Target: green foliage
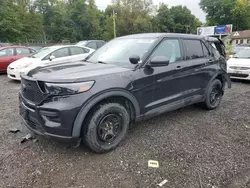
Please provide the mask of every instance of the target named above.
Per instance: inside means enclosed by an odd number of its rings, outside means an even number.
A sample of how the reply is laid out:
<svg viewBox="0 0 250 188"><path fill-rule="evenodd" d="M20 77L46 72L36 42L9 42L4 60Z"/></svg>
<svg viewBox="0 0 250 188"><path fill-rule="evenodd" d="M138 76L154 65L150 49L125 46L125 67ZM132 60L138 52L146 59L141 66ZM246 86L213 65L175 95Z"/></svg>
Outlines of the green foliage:
<svg viewBox="0 0 250 188"><path fill-rule="evenodd" d="M201 25L201 22L191 14L190 10L185 7L180 6L169 8L163 4L157 12L152 0L113 0L111 5L107 6L106 11L100 11L97 7L94 0L0 0L0 41L5 42L29 42L33 40L44 40L54 42L60 42L63 40L69 40L75 42L82 40L100 39L107 40L111 40L114 36L114 19L116 24L116 35L120 36L137 33L152 32L167 32L196 33L196 27ZM239 14L238 9L235 9L235 14ZM114 18L112 13L115 12Z"/></svg>
<svg viewBox="0 0 250 188"><path fill-rule="evenodd" d="M154 18L155 26L155 30L161 32L167 32L186 33L196 33L196 28L200 26L201 22L193 15L192 15L190 10L185 6L174 6L170 8L167 5L163 4L159 8L157 16Z"/></svg>
<svg viewBox="0 0 250 188"><path fill-rule="evenodd" d="M249 29L250 25L250 2L247 0L201 0L200 2L200 6L202 10L206 13L207 13L207 25L233 24L234 26L234 30L240 30Z"/></svg>

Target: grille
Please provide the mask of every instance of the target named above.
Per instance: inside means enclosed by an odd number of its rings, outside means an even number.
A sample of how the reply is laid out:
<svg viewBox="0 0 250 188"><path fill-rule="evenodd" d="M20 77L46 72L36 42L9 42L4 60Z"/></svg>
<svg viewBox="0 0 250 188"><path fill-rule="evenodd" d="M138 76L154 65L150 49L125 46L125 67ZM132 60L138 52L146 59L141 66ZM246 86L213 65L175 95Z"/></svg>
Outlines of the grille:
<svg viewBox="0 0 250 188"><path fill-rule="evenodd" d="M245 74L241 74L233 73L228 75L231 75L229 76L242 78L246 78L250 75Z"/></svg>
<svg viewBox="0 0 250 188"><path fill-rule="evenodd" d="M36 81L27 80L22 78L21 81L21 92L23 97L28 100L32 102L37 104L43 101L44 97L44 96L38 85Z"/></svg>
<svg viewBox="0 0 250 188"><path fill-rule="evenodd" d="M250 67L240 67L234 66L230 66L229 68L237 70L249 70L250 68Z"/></svg>

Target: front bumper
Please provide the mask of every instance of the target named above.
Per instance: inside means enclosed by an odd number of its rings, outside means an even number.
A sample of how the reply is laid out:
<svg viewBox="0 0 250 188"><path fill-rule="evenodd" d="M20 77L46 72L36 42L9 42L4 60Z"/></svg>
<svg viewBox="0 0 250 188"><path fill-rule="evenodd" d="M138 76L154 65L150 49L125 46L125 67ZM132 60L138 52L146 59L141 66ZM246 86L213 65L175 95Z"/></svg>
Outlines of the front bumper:
<svg viewBox="0 0 250 188"><path fill-rule="evenodd" d="M15 71L17 70L12 68L12 69L9 67L8 67L7 72L7 74L10 79L17 80L21 80L20 73L21 72Z"/></svg>
<svg viewBox="0 0 250 188"><path fill-rule="evenodd" d="M40 105L36 105L27 100L22 97L21 93L19 94L20 110L20 114L25 126L29 129L36 134L42 135L48 138L51 138L59 140L70 141L74 141L80 138L78 137L73 137L72 134L73 127L75 118L79 112L80 108L76 107L72 101L67 99L60 101L52 100Z"/></svg>
<svg viewBox="0 0 250 188"><path fill-rule="evenodd" d="M227 68L227 71L230 77L230 78L234 79L249 80L250 80L250 70L237 70L229 68Z"/></svg>

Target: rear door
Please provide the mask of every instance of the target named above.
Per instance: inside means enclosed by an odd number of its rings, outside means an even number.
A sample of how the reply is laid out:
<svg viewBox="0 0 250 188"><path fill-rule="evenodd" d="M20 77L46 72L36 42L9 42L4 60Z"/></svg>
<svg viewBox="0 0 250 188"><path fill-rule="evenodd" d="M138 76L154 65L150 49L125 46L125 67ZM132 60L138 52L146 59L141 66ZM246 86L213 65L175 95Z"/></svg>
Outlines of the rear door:
<svg viewBox="0 0 250 188"><path fill-rule="evenodd" d="M0 72L5 72L7 69L8 65L14 61L15 61L15 53L14 48L5 48L1 50L0 51Z"/></svg>
<svg viewBox="0 0 250 188"><path fill-rule="evenodd" d="M188 76L190 80L186 83L192 83L192 90L199 94L204 95L207 85L211 78L210 71L209 67L213 64L216 63L214 58L210 57L211 52L209 50L207 46L203 40L193 39L184 39L183 42L186 54L185 55L186 62L186 66L189 67L189 71L190 75ZM191 92L190 95L192 95Z"/></svg>

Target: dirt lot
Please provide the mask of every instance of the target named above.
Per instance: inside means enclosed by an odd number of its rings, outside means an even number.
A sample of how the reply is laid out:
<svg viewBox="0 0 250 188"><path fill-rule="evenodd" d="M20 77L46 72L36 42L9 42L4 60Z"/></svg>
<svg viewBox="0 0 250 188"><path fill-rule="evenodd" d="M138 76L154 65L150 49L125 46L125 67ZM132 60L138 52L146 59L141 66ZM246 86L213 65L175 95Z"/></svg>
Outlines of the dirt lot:
<svg viewBox="0 0 250 188"><path fill-rule="evenodd" d="M18 97L19 83L10 81L3 73L0 77L0 172L0 187L25 188L29 187L82 188L98 188L113 187L117 188L136 187L143 187L147 188L156 187L165 179L169 181L162 187L191 188L202 188L209 187L213 188L250 187L250 82L233 82L233 88L227 92L219 109L209 112L193 106L159 116L151 120L139 123L133 127L125 141L115 151L101 155L93 154L83 146L75 149L69 148L64 144L38 137L38 142L29 141L21 145L20 141L22 136L26 135L28 131L21 125L18 113ZM147 160L157 160L160 164L159 168L148 168ZM16 134L8 133L9 129L14 127L22 128L22 132Z"/></svg>

